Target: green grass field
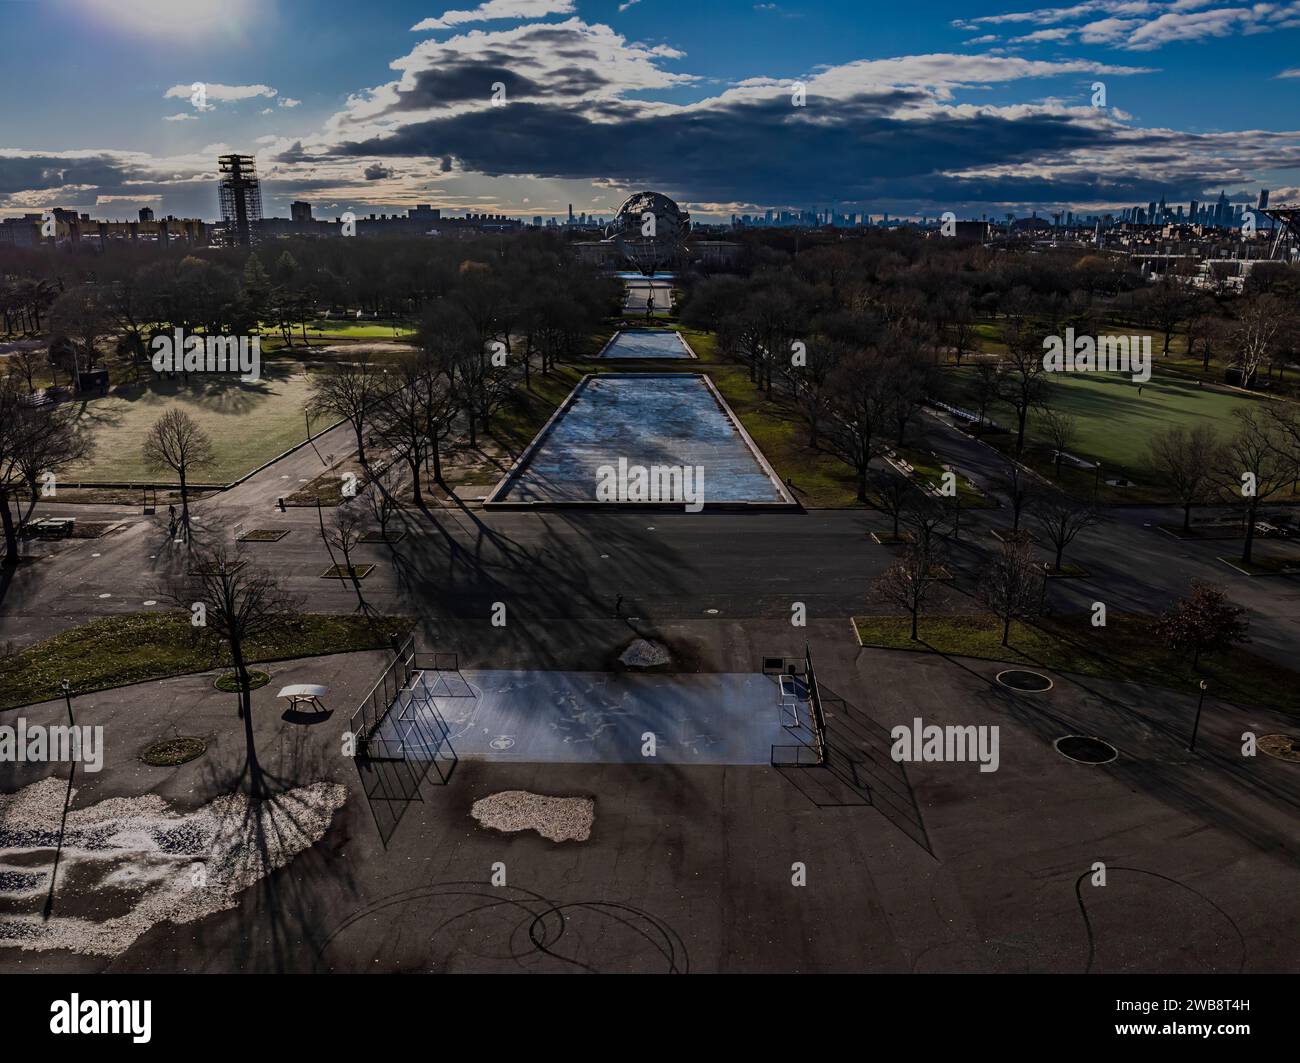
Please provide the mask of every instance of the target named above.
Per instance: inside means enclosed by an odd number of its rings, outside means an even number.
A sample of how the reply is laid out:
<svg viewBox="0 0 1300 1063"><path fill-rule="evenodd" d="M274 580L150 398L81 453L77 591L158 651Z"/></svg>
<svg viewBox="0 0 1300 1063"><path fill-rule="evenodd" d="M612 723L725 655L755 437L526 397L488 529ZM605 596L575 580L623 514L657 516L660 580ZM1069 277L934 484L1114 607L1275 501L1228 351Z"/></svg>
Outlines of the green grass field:
<svg viewBox="0 0 1300 1063"><path fill-rule="evenodd" d="M59 697L59 680L71 676L76 694L211 669L232 663L224 644L197 641L186 610L128 614L94 620L37 643L21 653L0 659L0 710ZM376 617L294 614L277 623L274 627L245 647L249 662L269 662L389 646L389 632L405 633L413 624L412 619L400 616Z"/></svg>
<svg viewBox="0 0 1300 1063"><path fill-rule="evenodd" d="M232 481L307 438L302 408L308 397L309 377L304 373L263 366L264 376L257 382L243 382L233 376L196 378L195 384L161 380L144 387L127 387L85 403L83 418L95 424L96 450L89 461L61 473L61 481L134 481L175 482L172 473L146 471L141 451L144 438L156 419L171 408L182 408L211 435L217 460L216 467L194 473L193 482L224 483Z"/></svg>
<svg viewBox="0 0 1300 1063"><path fill-rule="evenodd" d="M1122 468L1135 480L1149 472L1149 445L1154 434L1175 425L1210 424L1225 436L1232 431L1232 411L1262 400L1230 392L1198 387L1195 382L1157 370L1139 395L1137 386L1127 375L1094 373L1052 374L1051 408L1071 414L1076 420L1076 439L1067 450L1084 459L1101 461L1104 470ZM975 372L964 368L947 372L950 400L968 409L974 409L972 394ZM1003 403L994 403L987 414L1011 430L1015 425L1014 409ZM1031 441L1046 445L1048 441L1040 417L1031 411L1026 434Z"/></svg>
<svg viewBox="0 0 1300 1063"><path fill-rule="evenodd" d="M413 336L416 331L415 327L406 323L335 320L320 320L307 322L307 334L311 338L376 339L395 339L394 327L397 338ZM277 329L263 325L263 333L268 336L278 335ZM294 330L295 341L300 340L302 332L298 329Z"/></svg>

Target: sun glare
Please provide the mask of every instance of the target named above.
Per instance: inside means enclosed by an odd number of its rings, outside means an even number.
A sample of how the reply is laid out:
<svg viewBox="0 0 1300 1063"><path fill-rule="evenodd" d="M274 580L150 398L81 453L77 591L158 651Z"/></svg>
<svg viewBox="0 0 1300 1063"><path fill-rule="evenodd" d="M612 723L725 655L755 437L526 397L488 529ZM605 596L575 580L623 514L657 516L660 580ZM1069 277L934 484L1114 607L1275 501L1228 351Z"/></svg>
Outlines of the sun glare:
<svg viewBox="0 0 1300 1063"><path fill-rule="evenodd" d="M255 7L251 0L80 0L87 11L103 23L124 32L148 35L177 35L186 36L219 33L239 33L246 28Z"/></svg>

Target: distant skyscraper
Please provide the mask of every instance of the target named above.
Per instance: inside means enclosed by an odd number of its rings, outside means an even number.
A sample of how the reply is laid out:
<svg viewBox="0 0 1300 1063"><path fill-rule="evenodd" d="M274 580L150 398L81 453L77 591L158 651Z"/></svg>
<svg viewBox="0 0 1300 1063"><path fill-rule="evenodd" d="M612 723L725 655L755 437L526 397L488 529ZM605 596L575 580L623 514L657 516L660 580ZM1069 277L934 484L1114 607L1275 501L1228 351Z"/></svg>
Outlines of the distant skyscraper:
<svg viewBox="0 0 1300 1063"><path fill-rule="evenodd" d="M219 183L219 198L226 245L250 247L254 240L255 224L261 220L262 210L260 183L256 176L255 163L253 156L231 154L219 157L219 167L222 177Z"/></svg>
<svg viewBox="0 0 1300 1063"><path fill-rule="evenodd" d="M154 213L152 209L148 207L143 207L139 209L138 216L140 222L152 222L154 219Z"/></svg>
<svg viewBox="0 0 1300 1063"><path fill-rule="evenodd" d="M1226 195L1226 191L1222 190L1213 212L1213 225L1221 227L1228 225L1230 221L1230 207Z"/></svg>
<svg viewBox="0 0 1300 1063"><path fill-rule="evenodd" d="M1269 189L1264 188L1260 191L1257 209L1265 209L1268 207L1269 199Z"/></svg>
<svg viewBox="0 0 1300 1063"><path fill-rule="evenodd" d="M307 224L313 221L311 203L304 201L295 201L290 204L291 219L294 224Z"/></svg>

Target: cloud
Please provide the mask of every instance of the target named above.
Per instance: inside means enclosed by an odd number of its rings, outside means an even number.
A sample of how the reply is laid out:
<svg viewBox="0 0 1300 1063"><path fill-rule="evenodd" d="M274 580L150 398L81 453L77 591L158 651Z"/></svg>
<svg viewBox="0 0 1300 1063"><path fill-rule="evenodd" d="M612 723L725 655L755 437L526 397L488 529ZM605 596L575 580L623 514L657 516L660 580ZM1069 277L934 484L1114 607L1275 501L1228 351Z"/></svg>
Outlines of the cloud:
<svg viewBox="0 0 1300 1063"><path fill-rule="evenodd" d="M641 0L624 0L619 4L618 9L619 13L623 13L630 8L641 2Z"/></svg>
<svg viewBox="0 0 1300 1063"><path fill-rule="evenodd" d="M500 20L520 20L540 18L555 14L572 14L575 10L574 0L488 0L477 8L468 10L451 10L438 17L425 19L411 27L412 32L424 32L451 28L460 24Z"/></svg>
<svg viewBox="0 0 1300 1063"><path fill-rule="evenodd" d="M627 190L654 186L687 203L799 207L832 200L862 209L996 211L1029 205L1118 206L1156 198L1201 199L1223 187L1243 190L1266 175L1279 186L1282 171L1300 168L1300 132L1235 130L1216 134L1138 128L1124 112L1080 106L1046 93L1031 97L1037 82L1143 76L1150 68L1064 56L941 53L860 59L776 77L765 71L720 85L688 71L685 54L667 44L632 41L608 26L572 18L424 39L391 63L391 80L356 92L325 122L287 137L258 137L258 168L268 209L289 199L391 206L436 200L445 207L512 212L528 197L536 214L570 201L613 207ZM194 154L165 158L123 152L39 153L0 149L0 208L93 204L97 196L161 195L169 212L213 216L216 155L248 146L208 144ZM1081 32L1132 35L1133 5L1091 3L1075 24ZM1027 36L1057 26L1023 18L1013 24ZM796 79L806 88L806 107L792 106L791 87ZM493 105L491 85L506 86L505 106ZM1031 102L1000 102L1013 93ZM269 103L281 96L250 92Z"/></svg>
<svg viewBox="0 0 1300 1063"><path fill-rule="evenodd" d="M192 84L178 84L171 87L164 93L164 98L180 98L189 99L198 94L209 102L230 102L259 97L272 98L277 96L277 90L269 86L261 84L251 85L228 85L212 82L197 82Z"/></svg>
<svg viewBox="0 0 1300 1063"><path fill-rule="evenodd" d="M1275 76L1280 79L1300 78L1300 67L1284 70Z"/></svg>
<svg viewBox="0 0 1300 1063"><path fill-rule="evenodd" d="M277 101L277 105L282 108L294 108L300 106L301 100L296 99L289 97L280 97Z"/></svg>
<svg viewBox="0 0 1300 1063"><path fill-rule="evenodd" d="M193 120L197 120L198 116L191 112L180 112L163 118L164 121L173 122Z"/></svg>
<svg viewBox="0 0 1300 1063"><path fill-rule="evenodd" d="M1210 0L1089 0L1071 6L1046 8L955 20L954 25L962 29L987 28L1027 24L1049 28L1010 38L1008 43L1029 44L1060 42L1076 37L1081 43L1105 44L1132 51L1152 51L1174 42L1191 42L1239 34L1252 35L1300 26L1300 0L1245 4L1229 3L1209 8Z"/></svg>
<svg viewBox="0 0 1300 1063"><path fill-rule="evenodd" d="M1148 70L1079 59L1037 60L1016 56L937 54L854 61L806 75L807 107L791 106L790 79L747 78L704 100L672 105L631 95L661 62L623 39L603 38L616 52L603 64L576 63L600 75L571 83L557 65L590 47L591 28L575 21L547 28L547 51L521 50L517 37L482 33L399 60L402 80L359 97L329 127L343 136L299 150L298 160L328 170L341 158L426 160L496 180L520 176L549 181L607 181L617 185L657 187L701 201L801 204L832 199L868 203L900 198L954 204L1112 197L1123 203L1144 197L1163 183L1192 188L1210 179L1220 163L1193 159L1201 144L1178 133L1133 133L1118 114L1053 102L998 107L957 101L963 91L1000 83L1082 74L1132 77ZM482 86L512 76L507 107L492 107ZM1268 153L1288 148L1300 161L1300 144L1270 135ZM508 67L502 58L513 53L529 57ZM741 159L763 159L763 166L737 167Z"/></svg>

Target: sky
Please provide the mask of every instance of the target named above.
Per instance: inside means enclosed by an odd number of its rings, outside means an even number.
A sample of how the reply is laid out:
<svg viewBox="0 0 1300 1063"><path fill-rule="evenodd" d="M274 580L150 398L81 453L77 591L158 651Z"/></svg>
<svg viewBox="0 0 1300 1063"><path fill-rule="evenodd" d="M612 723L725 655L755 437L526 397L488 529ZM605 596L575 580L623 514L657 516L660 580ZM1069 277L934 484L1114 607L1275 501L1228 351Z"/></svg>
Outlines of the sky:
<svg viewBox="0 0 1300 1063"><path fill-rule="evenodd" d="M1276 202L1300 196L1300 0L1271 3L1193 0L1092 0L1052 7L978 0L763 2L722 0L494 0L457 7L403 0L0 0L0 217L60 206L108 219L133 217L141 206L181 217L217 217L216 158L226 151L256 155L266 216L287 217L290 200L307 199L318 217L400 211L425 202L452 214L484 211L528 218L585 211L610 216L633 190L661 190L702 220L772 209L827 208L873 214L979 217L1112 209L1165 198L1174 204L1219 196L1252 203L1263 186Z"/></svg>

